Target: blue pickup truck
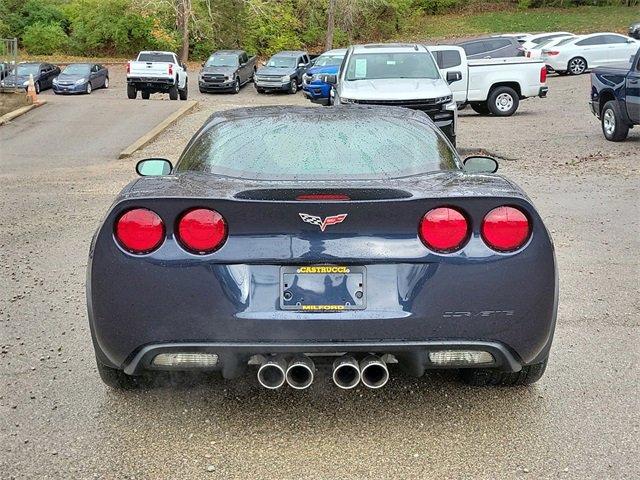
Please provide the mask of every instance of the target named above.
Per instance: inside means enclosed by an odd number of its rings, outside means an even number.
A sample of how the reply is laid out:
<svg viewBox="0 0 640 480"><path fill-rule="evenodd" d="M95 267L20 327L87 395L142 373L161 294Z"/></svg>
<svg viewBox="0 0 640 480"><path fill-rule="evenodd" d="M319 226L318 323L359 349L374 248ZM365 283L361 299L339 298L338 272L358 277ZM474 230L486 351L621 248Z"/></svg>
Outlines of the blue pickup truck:
<svg viewBox="0 0 640 480"><path fill-rule="evenodd" d="M627 64L597 68L591 72L591 107L593 114L601 120L603 134L608 141L622 141L626 139L629 129L640 124L640 48Z"/></svg>
<svg viewBox="0 0 640 480"><path fill-rule="evenodd" d="M303 76L303 94L312 102L327 106L329 102L331 87L332 86L322 80L322 76L329 74L337 74L343 59L346 53L347 49L336 49L325 52L315 59L313 66Z"/></svg>

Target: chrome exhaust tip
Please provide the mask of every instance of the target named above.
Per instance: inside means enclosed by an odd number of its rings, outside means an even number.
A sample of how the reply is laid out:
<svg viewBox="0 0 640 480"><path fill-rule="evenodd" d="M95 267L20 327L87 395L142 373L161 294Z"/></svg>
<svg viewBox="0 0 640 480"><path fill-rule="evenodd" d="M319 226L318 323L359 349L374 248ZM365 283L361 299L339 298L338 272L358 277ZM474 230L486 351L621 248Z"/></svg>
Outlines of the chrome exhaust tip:
<svg viewBox="0 0 640 480"><path fill-rule="evenodd" d="M334 382L339 388L346 389L353 389L358 385L361 379L361 372L357 360L350 356L343 356L336 359L333 364L333 370L332 377Z"/></svg>
<svg viewBox="0 0 640 480"><path fill-rule="evenodd" d="M381 388L389 381L389 371L384 361L376 355L369 355L360 362L361 381L367 387L373 389Z"/></svg>
<svg viewBox="0 0 640 480"><path fill-rule="evenodd" d="M278 389L285 383L286 369L286 360L280 356L276 356L274 357L267 357L262 363L258 369L257 374L257 379L261 386L268 389Z"/></svg>
<svg viewBox="0 0 640 480"><path fill-rule="evenodd" d="M293 358L287 367L285 376L287 384L292 388L302 390L310 387L314 380L315 364L310 358L304 355L300 355Z"/></svg>

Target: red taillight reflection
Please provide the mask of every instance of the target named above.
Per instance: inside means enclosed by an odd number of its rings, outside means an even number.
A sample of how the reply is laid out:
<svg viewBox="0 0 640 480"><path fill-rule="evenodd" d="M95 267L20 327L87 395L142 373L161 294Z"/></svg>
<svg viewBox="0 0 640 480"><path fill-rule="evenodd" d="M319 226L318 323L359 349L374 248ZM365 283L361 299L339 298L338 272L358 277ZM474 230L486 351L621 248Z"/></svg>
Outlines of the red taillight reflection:
<svg viewBox="0 0 640 480"><path fill-rule="evenodd" d="M296 197L296 201L350 201L350 196L343 194L301 194Z"/></svg>
<svg viewBox="0 0 640 480"><path fill-rule="evenodd" d="M468 237L469 229L468 223L464 215L460 212L452 208L444 207L440 207L431 210L424 215L420 224L419 229L420 238L429 249L441 252L449 252L454 251L462 247Z"/></svg>
<svg viewBox="0 0 640 480"><path fill-rule="evenodd" d="M201 208L189 211L181 217L178 223L177 232L178 238L185 248L194 253L203 254L210 253L221 247L225 240L227 235L227 228L226 223L221 214L214 210Z"/></svg>
<svg viewBox="0 0 640 480"><path fill-rule="evenodd" d="M546 83L547 77L547 70L546 66L543 66L540 71L540 83Z"/></svg>
<svg viewBox="0 0 640 480"><path fill-rule="evenodd" d="M491 210L484 218L481 229L482 238L488 246L495 250L504 252L518 249L526 242L530 234L530 224L528 219L523 212L513 207L503 206Z"/></svg>
<svg viewBox="0 0 640 480"><path fill-rule="evenodd" d="M154 212L143 208L131 209L118 218L115 227L115 235L122 247L132 253L141 254L148 253L154 250L160 246L164 238L164 225L161 218Z"/></svg>

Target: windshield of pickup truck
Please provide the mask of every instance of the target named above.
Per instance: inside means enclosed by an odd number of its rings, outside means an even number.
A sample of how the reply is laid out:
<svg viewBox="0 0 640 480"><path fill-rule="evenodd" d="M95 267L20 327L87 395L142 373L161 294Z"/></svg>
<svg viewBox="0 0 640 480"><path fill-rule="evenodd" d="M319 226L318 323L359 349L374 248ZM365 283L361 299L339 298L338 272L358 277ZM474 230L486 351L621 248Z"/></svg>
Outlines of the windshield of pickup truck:
<svg viewBox="0 0 640 480"><path fill-rule="evenodd" d="M238 66L238 55L214 55L209 58L204 66L211 67L234 67Z"/></svg>
<svg viewBox="0 0 640 480"><path fill-rule="evenodd" d="M341 65L344 55L322 55L316 59L314 63L314 67L337 66Z"/></svg>
<svg viewBox="0 0 640 480"><path fill-rule="evenodd" d="M287 56L274 56L267 62L267 67L282 68L294 68L298 65L296 63L298 58Z"/></svg>
<svg viewBox="0 0 640 480"><path fill-rule="evenodd" d="M140 53L136 61L143 62L158 62L171 63L175 63L174 57L170 54L162 53L146 52L148 53Z"/></svg>
<svg viewBox="0 0 640 480"><path fill-rule="evenodd" d="M411 118L392 115L371 115L351 109L349 113L322 115L308 110L226 120L204 131L183 154L176 167L176 172L199 171L239 178L267 180L335 180L341 177L351 179L382 179L403 177L435 171L459 169L454 151L432 127Z"/></svg>
<svg viewBox="0 0 640 480"><path fill-rule="evenodd" d="M432 57L429 53L408 53L371 53L355 54L350 57L346 72L346 80L351 81L373 79L421 78L434 79L442 78Z"/></svg>

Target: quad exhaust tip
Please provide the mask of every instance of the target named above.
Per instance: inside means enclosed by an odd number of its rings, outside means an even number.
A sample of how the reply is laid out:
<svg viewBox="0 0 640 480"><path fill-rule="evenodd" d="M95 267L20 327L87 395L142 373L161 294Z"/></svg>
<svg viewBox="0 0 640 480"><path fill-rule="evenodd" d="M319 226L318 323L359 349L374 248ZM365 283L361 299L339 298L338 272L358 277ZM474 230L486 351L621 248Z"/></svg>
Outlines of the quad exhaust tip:
<svg viewBox="0 0 640 480"><path fill-rule="evenodd" d="M315 364L308 356L300 355L293 358L289 364L286 370L285 376L287 384L292 388L302 390L310 387L314 380Z"/></svg>
<svg viewBox="0 0 640 480"><path fill-rule="evenodd" d="M380 357L373 355L369 355L360 362L360 371L362 383L367 387L373 389L381 388L389 381L389 372L385 362Z"/></svg>
<svg viewBox="0 0 640 480"><path fill-rule="evenodd" d="M354 388L360 383L361 375L359 365L356 359L350 356L344 356L334 360L332 377L336 386L346 390Z"/></svg>
<svg viewBox="0 0 640 480"><path fill-rule="evenodd" d="M268 389L278 389L285 383L287 366L286 361L283 357L279 356L266 358L259 367L257 373L257 379L261 386Z"/></svg>

